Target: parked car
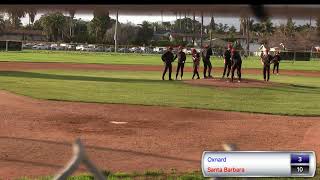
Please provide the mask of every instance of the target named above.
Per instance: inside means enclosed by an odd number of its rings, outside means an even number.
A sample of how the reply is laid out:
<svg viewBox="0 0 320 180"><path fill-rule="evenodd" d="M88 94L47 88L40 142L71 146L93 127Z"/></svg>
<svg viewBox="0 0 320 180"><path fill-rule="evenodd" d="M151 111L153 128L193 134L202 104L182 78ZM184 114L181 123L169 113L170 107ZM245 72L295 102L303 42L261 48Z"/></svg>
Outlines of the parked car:
<svg viewBox="0 0 320 180"><path fill-rule="evenodd" d="M127 48L120 48L119 47L118 52L123 53L128 53L129 51L129 49Z"/></svg>
<svg viewBox="0 0 320 180"><path fill-rule="evenodd" d="M112 47L108 47L110 48L106 48L105 51L108 52L114 52L114 48Z"/></svg>
<svg viewBox="0 0 320 180"><path fill-rule="evenodd" d="M77 47L76 45L76 50L80 51L84 51L85 47L85 45L78 45Z"/></svg>
<svg viewBox="0 0 320 180"><path fill-rule="evenodd" d="M95 47L96 46L92 44L88 44L90 45L84 46L83 51L94 51Z"/></svg>
<svg viewBox="0 0 320 180"><path fill-rule="evenodd" d="M104 52L105 50L106 49L102 46L98 46L94 48L94 51L97 52Z"/></svg>
<svg viewBox="0 0 320 180"><path fill-rule="evenodd" d="M34 43L25 43L27 44L23 44L22 47L24 49L32 49L33 46L37 44Z"/></svg>
<svg viewBox="0 0 320 180"><path fill-rule="evenodd" d="M166 51L167 48L163 47L155 47L153 50L154 52L162 54L162 53Z"/></svg>
<svg viewBox="0 0 320 180"><path fill-rule="evenodd" d="M50 48L50 46L42 44L36 44L38 45L34 45L32 48L32 49L37 50L49 50Z"/></svg>
<svg viewBox="0 0 320 180"><path fill-rule="evenodd" d="M50 47L51 50L63 50L66 49L62 46L57 45L59 44L51 44Z"/></svg>
<svg viewBox="0 0 320 180"><path fill-rule="evenodd" d="M150 47L146 47L144 51L144 53L151 53L149 54L154 53L156 53L152 50L154 49Z"/></svg>
<svg viewBox="0 0 320 180"><path fill-rule="evenodd" d="M70 44L66 46L66 50L68 50L72 51L76 50L76 45L72 44Z"/></svg>
<svg viewBox="0 0 320 180"><path fill-rule="evenodd" d="M130 48L129 51L133 53L143 53L143 52L142 48L138 47L132 47L134 48Z"/></svg>

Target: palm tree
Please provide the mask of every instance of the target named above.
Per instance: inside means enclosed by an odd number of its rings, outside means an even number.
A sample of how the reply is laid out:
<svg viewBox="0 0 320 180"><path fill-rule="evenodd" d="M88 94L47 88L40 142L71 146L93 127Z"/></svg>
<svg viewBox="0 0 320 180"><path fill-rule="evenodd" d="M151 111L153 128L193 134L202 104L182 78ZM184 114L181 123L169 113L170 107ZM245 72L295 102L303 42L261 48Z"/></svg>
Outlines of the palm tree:
<svg viewBox="0 0 320 180"><path fill-rule="evenodd" d="M162 25L163 26L165 30L171 30L171 23L169 22L163 22Z"/></svg>
<svg viewBox="0 0 320 180"><path fill-rule="evenodd" d="M29 9L28 11L27 9L27 13L29 17L29 26L31 22L32 25L33 24L35 20L35 17L37 13L37 10L33 9Z"/></svg>
<svg viewBox="0 0 320 180"><path fill-rule="evenodd" d="M2 33L5 28L5 21L3 15L0 15L0 33L1 31Z"/></svg>
<svg viewBox="0 0 320 180"><path fill-rule="evenodd" d="M76 11L74 9L70 9L69 11L70 19L70 39L73 35L73 21L75 14Z"/></svg>
<svg viewBox="0 0 320 180"><path fill-rule="evenodd" d="M320 18L319 16L316 20L316 30L319 35L320 35Z"/></svg>
<svg viewBox="0 0 320 180"><path fill-rule="evenodd" d="M290 37L292 37L294 35L295 29L295 24L292 19L291 17L289 18L288 18L286 26L286 34Z"/></svg>
<svg viewBox="0 0 320 180"><path fill-rule="evenodd" d="M211 46L211 42L213 37L213 31L215 31L215 23L213 15L211 15L211 20L209 26L210 24L210 44Z"/></svg>
<svg viewBox="0 0 320 180"><path fill-rule="evenodd" d="M267 20L262 23L262 31L264 35L264 36L269 35L270 35L274 32L274 28L273 24L269 18Z"/></svg>
<svg viewBox="0 0 320 180"><path fill-rule="evenodd" d="M249 49L250 35L251 31L253 27L253 23L254 21L249 18L251 17L247 17L243 16L240 19L240 31L242 31L244 37L246 34L246 42L247 46L246 49L247 53L249 53Z"/></svg>
<svg viewBox="0 0 320 180"><path fill-rule="evenodd" d="M247 19L245 16L241 16L240 19L240 33L241 31L244 37L245 35L247 25L247 21L246 23Z"/></svg>
<svg viewBox="0 0 320 180"><path fill-rule="evenodd" d="M56 41L58 40L59 35L63 35L63 30L66 26L66 22L67 22L65 17L62 13L58 12L56 13L48 14L44 15L41 19L41 24L49 37L53 37L53 40Z"/></svg>
<svg viewBox="0 0 320 180"><path fill-rule="evenodd" d="M91 34L93 35L96 41L101 43L105 41L105 35L107 31L111 26L112 28L112 22L110 17L109 16L109 12L108 12L101 10L98 9L93 12L94 17L93 18L90 23Z"/></svg>
<svg viewBox="0 0 320 180"><path fill-rule="evenodd" d="M159 26L158 22L154 22L151 24L154 32L158 31L159 30Z"/></svg>
<svg viewBox="0 0 320 180"><path fill-rule="evenodd" d="M12 9L8 9L7 12L9 16L9 19L12 25L15 29L19 28L19 27L21 24L20 18L25 17L26 12L22 9L16 8L10 8Z"/></svg>

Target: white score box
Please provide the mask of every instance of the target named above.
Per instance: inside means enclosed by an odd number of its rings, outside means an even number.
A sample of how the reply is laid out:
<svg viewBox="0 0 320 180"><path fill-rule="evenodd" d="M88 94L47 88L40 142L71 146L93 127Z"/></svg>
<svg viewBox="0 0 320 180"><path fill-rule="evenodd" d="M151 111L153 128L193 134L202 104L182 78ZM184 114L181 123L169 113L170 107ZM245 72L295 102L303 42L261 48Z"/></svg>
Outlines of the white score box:
<svg viewBox="0 0 320 180"><path fill-rule="evenodd" d="M201 166L202 164L202 170L204 177L312 177L315 175L316 167L316 160L315 153L311 151L294 152L274 151L206 151L203 152Z"/></svg>

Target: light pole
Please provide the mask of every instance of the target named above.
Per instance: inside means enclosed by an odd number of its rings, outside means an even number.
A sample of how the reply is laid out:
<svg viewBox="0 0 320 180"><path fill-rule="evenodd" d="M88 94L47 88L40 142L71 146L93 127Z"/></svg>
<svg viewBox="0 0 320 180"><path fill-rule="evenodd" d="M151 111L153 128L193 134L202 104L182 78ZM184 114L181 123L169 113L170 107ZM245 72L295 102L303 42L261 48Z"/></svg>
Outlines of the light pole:
<svg viewBox="0 0 320 180"><path fill-rule="evenodd" d="M200 37L201 35L200 40L200 48L202 48L203 44L203 12L201 12L201 26Z"/></svg>
<svg viewBox="0 0 320 180"><path fill-rule="evenodd" d="M118 9L116 12L116 20L115 31L114 35L115 47L115 52L117 52L118 48L117 36L118 22Z"/></svg>

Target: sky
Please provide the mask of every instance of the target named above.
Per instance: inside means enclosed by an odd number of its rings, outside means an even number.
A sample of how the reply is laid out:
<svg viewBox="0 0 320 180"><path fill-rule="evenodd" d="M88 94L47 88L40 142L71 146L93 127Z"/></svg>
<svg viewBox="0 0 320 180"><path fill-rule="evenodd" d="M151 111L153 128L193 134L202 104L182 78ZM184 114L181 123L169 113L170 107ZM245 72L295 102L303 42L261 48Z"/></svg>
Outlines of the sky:
<svg viewBox="0 0 320 180"><path fill-rule="evenodd" d="M118 16L118 18L119 22L124 23L130 22L135 24L139 24L143 22L144 21L155 22L168 21L172 21L176 20L176 16L162 16L157 14L155 15L121 15L121 12ZM220 23L224 24L228 24L230 26L234 25L237 30L241 29L240 28L239 17L215 17L215 21L218 25ZM86 21L90 21L93 17L93 14L89 13L76 13L75 16L76 19L81 19ZM298 26L299 25L305 24L310 22L309 18L304 20L298 19L294 19L294 20ZM286 19L273 19L272 22L276 25L282 24L286 23ZM21 20L24 25L28 24L29 20L28 16L25 17L21 19ZM204 23L205 25L209 24L211 18L209 17L204 17ZM39 19L45 12L40 12L36 15L35 20ZM114 14L110 14L110 17L114 19L116 18ZM312 25L315 26L315 20L312 20ZM196 20L200 21L201 19L200 17L196 17ZM68 15L68 12L63 14Z"/></svg>

